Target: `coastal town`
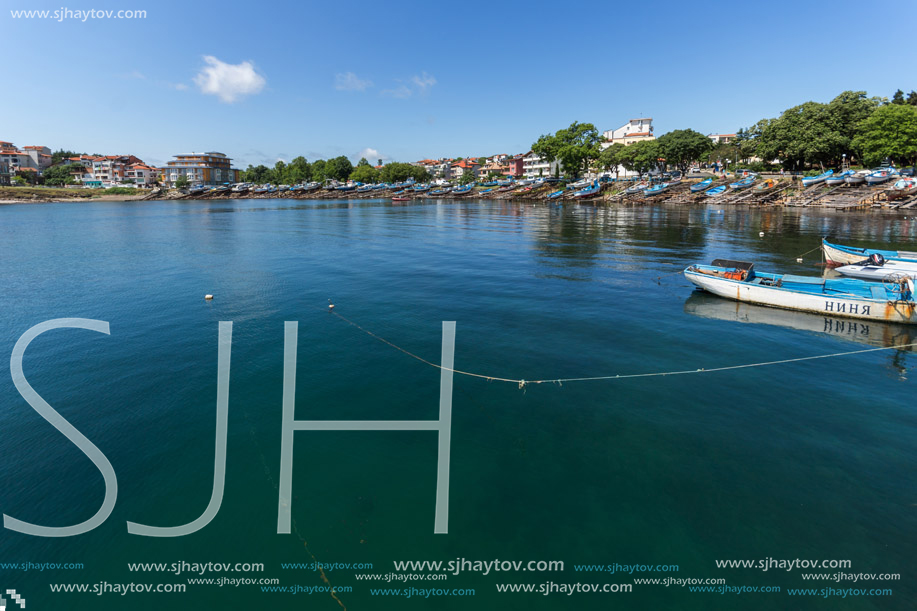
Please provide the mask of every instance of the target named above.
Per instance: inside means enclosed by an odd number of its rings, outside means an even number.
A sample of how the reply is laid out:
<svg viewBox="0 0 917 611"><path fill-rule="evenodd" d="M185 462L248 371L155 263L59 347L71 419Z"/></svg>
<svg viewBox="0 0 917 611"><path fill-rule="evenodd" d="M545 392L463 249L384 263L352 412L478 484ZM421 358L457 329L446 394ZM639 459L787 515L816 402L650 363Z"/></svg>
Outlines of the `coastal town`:
<svg viewBox="0 0 917 611"><path fill-rule="evenodd" d="M615 129L599 131L593 124L574 122L567 128L539 137L526 152L432 158L409 162L362 158L354 165L347 156L309 161L301 156L268 166L234 167L233 158L219 151L182 153L158 167L132 153L89 154L0 141L0 187L34 187L30 190L6 189L0 199L48 201L109 195L133 199L268 198L391 198L394 203L433 197L478 197L506 199L582 200L596 202L704 202L821 206L848 209L871 207L908 209L917 204L917 186L912 168L917 160L917 93L905 97L900 89L891 99L867 96L865 92L845 91L826 104L810 102L785 110L780 116L732 133L703 134L687 128L656 136L652 117L631 118Z"/></svg>

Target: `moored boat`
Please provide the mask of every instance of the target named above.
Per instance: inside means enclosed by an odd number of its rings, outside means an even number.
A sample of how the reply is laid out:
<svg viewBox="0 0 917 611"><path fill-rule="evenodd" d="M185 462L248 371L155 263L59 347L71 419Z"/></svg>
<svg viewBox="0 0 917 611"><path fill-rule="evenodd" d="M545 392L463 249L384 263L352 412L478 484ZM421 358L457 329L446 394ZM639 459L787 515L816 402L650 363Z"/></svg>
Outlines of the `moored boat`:
<svg viewBox="0 0 917 611"><path fill-rule="evenodd" d="M866 176L872 171L868 170L862 170L853 173L853 174L846 176L844 180L846 184L855 185L864 184L866 180Z"/></svg>
<svg viewBox="0 0 917 611"><path fill-rule="evenodd" d="M474 183L463 186L456 187L452 189L452 195L467 195L473 191Z"/></svg>
<svg viewBox="0 0 917 611"><path fill-rule="evenodd" d="M881 254L873 253L866 260L855 263L837 267L835 271L847 277L876 281L884 281L888 278L906 276L917 279L917 261L896 259L885 259Z"/></svg>
<svg viewBox="0 0 917 611"><path fill-rule="evenodd" d="M697 193L702 191L710 187L713 182L713 178L707 178L690 186L690 192Z"/></svg>
<svg viewBox="0 0 917 611"><path fill-rule="evenodd" d="M759 192L768 190L776 186L777 182L773 179L767 179L760 184L754 189Z"/></svg>
<svg viewBox="0 0 917 611"><path fill-rule="evenodd" d="M648 182L643 181L635 185L625 189L625 194L632 194L641 193L647 189L650 186Z"/></svg>
<svg viewBox="0 0 917 611"><path fill-rule="evenodd" d="M772 307L845 317L917 324L917 306L914 295L914 281L906 277L897 282L875 283L850 278L830 279L785 274L757 273L753 263L718 259L710 265L693 265L684 270L685 277L699 288L728 299Z"/></svg>
<svg viewBox="0 0 917 611"><path fill-rule="evenodd" d="M830 243L826 239L822 239L822 250L824 254L826 263L833 266L844 265L857 264L867 259L873 254L880 254L886 261L893 260L900 260L917 261L917 252L898 250L889 250L854 247Z"/></svg>

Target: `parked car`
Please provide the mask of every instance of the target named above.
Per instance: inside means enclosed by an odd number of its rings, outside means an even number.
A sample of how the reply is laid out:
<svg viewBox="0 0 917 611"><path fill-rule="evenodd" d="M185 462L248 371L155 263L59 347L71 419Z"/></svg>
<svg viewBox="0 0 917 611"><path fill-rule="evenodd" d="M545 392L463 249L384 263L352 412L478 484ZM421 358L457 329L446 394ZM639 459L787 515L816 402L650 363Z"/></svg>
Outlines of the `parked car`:
<svg viewBox="0 0 917 611"><path fill-rule="evenodd" d="M909 177L913 177L915 174L914 168L912 165L911 167L903 168L898 172L902 176Z"/></svg>

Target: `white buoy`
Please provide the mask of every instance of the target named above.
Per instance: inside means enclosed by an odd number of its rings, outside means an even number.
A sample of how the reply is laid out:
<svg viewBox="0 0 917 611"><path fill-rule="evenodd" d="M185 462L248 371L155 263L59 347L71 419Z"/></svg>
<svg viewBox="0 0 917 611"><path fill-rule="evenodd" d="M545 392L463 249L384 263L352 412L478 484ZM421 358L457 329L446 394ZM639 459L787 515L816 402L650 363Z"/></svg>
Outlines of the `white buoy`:
<svg viewBox="0 0 917 611"><path fill-rule="evenodd" d="M762 231L760 232L759 233L759 237L764 237L765 233Z"/></svg>
<svg viewBox="0 0 917 611"><path fill-rule="evenodd" d="M802 263L803 261L803 257L802 259L801 257L796 259L797 263Z"/></svg>
<svg viewBox="0 0 917 611"><path fill-rule="evenodd" d="M213 295L211 294L206 294L204 298L206 299L204 300L211 300L213 299Z"/></svg>

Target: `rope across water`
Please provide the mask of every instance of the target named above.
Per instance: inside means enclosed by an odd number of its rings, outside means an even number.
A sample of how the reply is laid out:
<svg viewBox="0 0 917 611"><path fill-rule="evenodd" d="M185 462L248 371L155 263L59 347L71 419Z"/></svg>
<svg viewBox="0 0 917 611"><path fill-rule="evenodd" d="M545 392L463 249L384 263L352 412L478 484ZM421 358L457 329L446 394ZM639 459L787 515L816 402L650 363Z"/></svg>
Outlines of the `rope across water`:
<svg viewBox="0 0 917 611"><path fill-rule="evenodd" d="M799 357L770 361L718 367L681 370L673 371L566 378L531 380L517 379L494 376L443 367L409 351L370 331L336 312L330 311L334 316L379 341L403 353L408 356L434 368L451 372L455 374L495 381L517 384L523 390L527 385L542 384L561 384L569 382L615 380L656 377L718 372L824 359L891 350L898 350L917 346L917 342L884 347L879 347L827 354Z"/></svg>

